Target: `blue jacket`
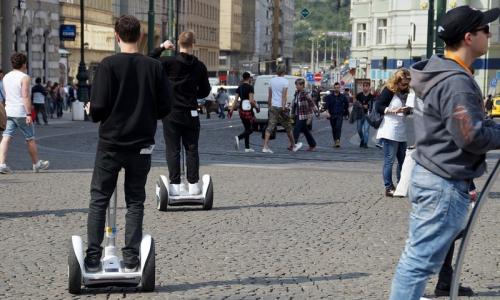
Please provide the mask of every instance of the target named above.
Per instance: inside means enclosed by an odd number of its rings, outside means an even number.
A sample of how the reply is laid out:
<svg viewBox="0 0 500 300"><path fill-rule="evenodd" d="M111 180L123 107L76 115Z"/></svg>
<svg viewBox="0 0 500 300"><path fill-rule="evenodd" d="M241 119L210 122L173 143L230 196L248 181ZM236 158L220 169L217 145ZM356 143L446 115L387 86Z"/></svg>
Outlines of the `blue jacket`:
<svg viewBox="0 0 500 300"><path fill-rule="evenodd" d="M333 116L345 116L349 114L348 111L348 107L349 105L348 100L345 95L342 94L336 95L332 92L330 94L325 97L326 106L330 115Z"/></svg>

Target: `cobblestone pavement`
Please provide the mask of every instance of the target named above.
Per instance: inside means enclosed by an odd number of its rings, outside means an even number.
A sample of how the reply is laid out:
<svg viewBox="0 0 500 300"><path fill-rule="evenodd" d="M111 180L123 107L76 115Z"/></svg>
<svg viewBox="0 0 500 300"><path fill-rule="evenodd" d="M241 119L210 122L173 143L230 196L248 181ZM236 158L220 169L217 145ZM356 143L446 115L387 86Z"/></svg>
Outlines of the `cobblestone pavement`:
<svg viewBox="0 0 500 300"><path fill-rule="evenodd" d="M162 213L155 209L154 184L157 177L166 172L163 144L160 131L154 165L148 178L144 230L155 238L156 246L156 292L143 294L134 288L111 288L85 291L80 297L67 294L67 255L69 238L74 234L85 236L90 181L96 142L96 125L86 122L59 121L37 130L41 156L51 160L51 170L36 175L29 171L28 155L21 139L17 137L9 152L9 162L16 173L0 176L0 268L0 298L5 299L317 299L387 299L395 266L407 235L407 223L410 206L405 198L384 198L381 174L381 152L378 148L359 149L352 124L345 123L342 147L338 149L331 148L331 134L326 121L316 121L314 134L319 144L317 152L287 152L284 134L280 133L271 146L276 153L269 156L259 152L248 155L233 149L233 138L242 128L238 119L228 121L204 120L201 138L201 174L210 173L214 181L215 201L213 211L203 211L198 208L181 208ZM500 299L500 268L499 217L500 203L497 198L486 203L466 260L463 277L464 284L473 287L477 294L473 299ZM119 193L119 245L123 245L124 206L123 195ZM251 141L254 148L260 151L261 139L254 133ZM436 281L434 276L427 287L426 294L431 296ZM477 181L478 186L484 185L485 177ZM495 192L500 190L498 180Z"/></svg>

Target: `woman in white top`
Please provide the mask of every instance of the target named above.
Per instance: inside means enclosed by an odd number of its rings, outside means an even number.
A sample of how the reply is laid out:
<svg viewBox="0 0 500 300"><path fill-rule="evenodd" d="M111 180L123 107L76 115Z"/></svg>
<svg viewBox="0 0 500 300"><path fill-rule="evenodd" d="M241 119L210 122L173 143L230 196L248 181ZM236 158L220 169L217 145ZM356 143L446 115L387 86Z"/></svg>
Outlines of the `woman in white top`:
<svg viewBox="0 0 500 300"><path fill-rule="evenodd" d="M389 197L393 196L395 189L392 179L392 167L396 157L398 161L397 174L397 179L399 182L402 165L404 161L407 144L407 136L405 123L405 119L412 109L406 106L406 99L409 90L410 74L407 69L401 68L394 73L389 80L375 103L375 108L379 113L384 114L383 120L378 130L376 138L380 140L383 146L384 153L383 176L385 191L385 195Z"/></svg>
<svg viewBox="0 0 500 300"><path fill-rule="evenodd" d="M3 81L6 99L5 103L5 107L7 115L7 124L6 129L3 133L3 137L0 143L0 174L7 174L12 172L10 168L6 165L7 154L10 141L18 129L22 132L26 141L32 162L32 168L35 173L46 169L50 166L48 161L39 160L37 150L34 133L33 121L31 117L31 110L32 108L30 96L30 78L26 73L27 59L25 55L21 53L14 53L11 57L11 61L13 70L6 74Z"/></svg>

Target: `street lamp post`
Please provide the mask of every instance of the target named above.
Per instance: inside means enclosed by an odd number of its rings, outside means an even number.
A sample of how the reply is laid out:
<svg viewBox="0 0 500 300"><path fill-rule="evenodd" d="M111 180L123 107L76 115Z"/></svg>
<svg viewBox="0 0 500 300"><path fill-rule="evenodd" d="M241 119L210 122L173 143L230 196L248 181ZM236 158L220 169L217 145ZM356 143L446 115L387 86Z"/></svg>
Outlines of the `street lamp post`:
<svg viewBox="0 0 500 300"><path fill-rule="evenodd" d="M80 61L77 75L78 85L77 95L80 102L84 102L86 104L89 100L89 95L88 86L87 82L88 78L86 67L84 59L84 0L80 0L80 12L81 16L80 25L80 38L81 36L80 49L81 59ZM84 113L84 119L88 121L88 117L86 113Z"/></svg>

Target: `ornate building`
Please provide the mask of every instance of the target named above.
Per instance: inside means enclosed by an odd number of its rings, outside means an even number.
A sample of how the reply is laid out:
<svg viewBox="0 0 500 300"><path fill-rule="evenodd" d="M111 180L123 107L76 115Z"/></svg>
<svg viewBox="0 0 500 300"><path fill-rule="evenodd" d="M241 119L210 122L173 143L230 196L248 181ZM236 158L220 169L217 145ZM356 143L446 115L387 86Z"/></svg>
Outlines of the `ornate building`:
<svg viewBox="0 0 500 300"><path fill-rule="evenodd" d="M1 65L4 72L11 70L10 57L14 52L21 52L27 55L28 59L28 73L32 78L41 77L43 82L50 81L55 82L64 77L64 73L61 69L59 64L60 56L58 51L59 47L59 0L28 0L8 1L1 1L0 13L1 19Z"/></svg>

